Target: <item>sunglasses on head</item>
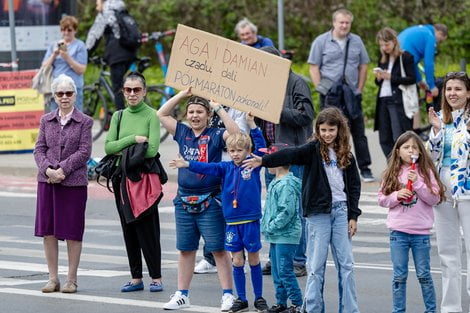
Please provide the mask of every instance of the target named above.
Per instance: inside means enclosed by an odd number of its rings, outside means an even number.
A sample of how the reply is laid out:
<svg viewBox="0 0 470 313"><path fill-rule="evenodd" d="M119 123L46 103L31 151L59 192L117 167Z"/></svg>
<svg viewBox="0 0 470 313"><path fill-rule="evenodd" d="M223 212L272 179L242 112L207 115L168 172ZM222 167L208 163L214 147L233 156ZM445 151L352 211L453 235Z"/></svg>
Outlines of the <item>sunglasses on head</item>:
<svg viewBox="0 0 470 313"><path fill-rule="evenodd" d="M127 87L123 87L123 90L125 94L131 94L133 92L135 94L141 93L140 92L144 89L141 87L133 87L135 88Z"/></svg>
<svg viewBox="0 0 470 313"><path fill-rule="evenodd" d="M65 92L56 92L55 95L56 97L61 98L65 95L65 96L69 98L73 96L74 95L74 91L67 91Z"/></svg>
<svg viewBox="0 0 470 313"><path fill-rule="evenodd" d="M458 71L460 72L450 72L445 75L446 79L459 78L463 78L468 79L467 73L462 71Z"/></svg>

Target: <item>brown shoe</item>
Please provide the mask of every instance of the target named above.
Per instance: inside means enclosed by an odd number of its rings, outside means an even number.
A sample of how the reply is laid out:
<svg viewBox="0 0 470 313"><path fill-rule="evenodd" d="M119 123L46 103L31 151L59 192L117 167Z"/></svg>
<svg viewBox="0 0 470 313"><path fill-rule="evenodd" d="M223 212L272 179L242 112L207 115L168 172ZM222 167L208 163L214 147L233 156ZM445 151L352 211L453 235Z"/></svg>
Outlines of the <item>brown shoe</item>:
<svg viewBox="0 0 470 313"><path fill-rule="evenodd" d="M60 290L60 281L58 280L49 280L44 287L42 287L41 291L44 293L50 293L55 292Z"/></svg>
<svg viewBox="0 0 470 313"><path fill-rule="evenodd" d="M77 283L73 281L66 281L65 285L64 286L61 290L62 293L76 293L77 291Z"/></svg>

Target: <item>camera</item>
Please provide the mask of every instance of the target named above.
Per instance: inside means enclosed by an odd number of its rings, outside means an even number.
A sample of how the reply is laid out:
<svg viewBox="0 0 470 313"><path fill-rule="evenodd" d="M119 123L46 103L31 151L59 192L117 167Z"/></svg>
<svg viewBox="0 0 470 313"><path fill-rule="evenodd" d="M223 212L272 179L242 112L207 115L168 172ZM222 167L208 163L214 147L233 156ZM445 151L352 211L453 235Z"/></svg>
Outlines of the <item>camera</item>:
<svg viewBox="0 0 470 313"><path fill-rule="evenodd" d="M58 44L58 48L63 51L67 51L67 47L65 43L63 42L59 42Z"/></svg>

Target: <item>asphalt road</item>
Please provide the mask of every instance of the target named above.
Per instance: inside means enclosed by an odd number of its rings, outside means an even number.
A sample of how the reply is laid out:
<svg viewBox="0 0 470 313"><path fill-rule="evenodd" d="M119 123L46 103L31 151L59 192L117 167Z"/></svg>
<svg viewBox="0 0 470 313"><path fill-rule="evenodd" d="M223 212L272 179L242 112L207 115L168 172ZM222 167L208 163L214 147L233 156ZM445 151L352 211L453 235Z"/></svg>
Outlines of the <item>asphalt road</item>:
<svg viewBox="0 0 470 313"><path fill-rule="evenodd" d="M164 187L165 194L160 207L163 279L165 290L160 293L149 293L148 288L149 278L144 273L145 291L131 293L120 293L120 287L130 279L126 255L119 222L112 195L104 188L92 182L89 188L84 245L80 266L77 294L68 295L59 293L43 294L39 290L47 280L47 271L41 239L33 236L34 228L36 182L34 177L35 165L31 154L0 155L0 313L34 312L55 313L149 312L162 311L162 307L176 289L177 259L173 209L170 203L176 192L175 171L169 170L170 181ZM360 206L363 212L358 224L358 233L353 239L355 263L355 273L359 305L362 313L378 313L391 312L391 279L392 275L388 244L388 232L385 225L386 210L377 206L378 183L363 184ZM192 307L184 311L199 312L219 312L221 293L216 274L194 275L190 293ZM325 294L326 312L338 312L337 274L330 257L326 275ZM414 273L411 269L408 281L408 313L424 312L420 288ZM385 160L378 145L377 134L367 130L373 163L372 170L377 177L385 165ZM439 263L433 234L431 263L438 301L440 301L441 285ZM177 154L176 146L170 139L161 144L160 151L164 165ZM270 306L275 303L271 276L264 276L264 295ZM67 265L65 243L60 243L60 277L64 282ZM104 137L93 144L93 156L103 156ZM253 310L251 284L247 273L247 292ZM268 258L268 245L264 243L261 258L264 263ZM469 305L469 299L464 297L464 313ZM302 277L298 280L303 290L306 278ZM463 272L463 282L468 273Z"/></svg>

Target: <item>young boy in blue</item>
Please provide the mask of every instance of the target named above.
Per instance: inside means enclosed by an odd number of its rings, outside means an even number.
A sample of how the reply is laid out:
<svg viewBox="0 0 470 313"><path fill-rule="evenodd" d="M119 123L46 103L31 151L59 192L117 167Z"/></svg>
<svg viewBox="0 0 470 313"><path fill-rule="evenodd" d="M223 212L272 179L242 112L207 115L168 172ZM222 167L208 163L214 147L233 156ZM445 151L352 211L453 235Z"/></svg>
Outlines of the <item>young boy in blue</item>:
<svg viewBox="0 0 470 313"><path fill-rule="evenodd" d="M299 213L300 207L301 186L302 182L289 171L290 166L286 165L273 168L269 168L269 172L275 175L275 179L270 183L264 208L264 212L261 222L261 230L265 238L265 241L270 243L270 253L271 271L275 289L275 296L278 303L269 309L267 313L292 313L299 312L303 304L302 295L294 270L294 257L301 235L302 227ZM268 153L277 151L288 145L274 144L269 148ZM287 303L288 298L292 301L292 306L288 308Z"/></svg>
<svg viewBox="0 0 470 313"><path fill-rule="evenodd" d="M243 249L248 251L248 260L251 270L251 278L255 295L254 307L260 312L265 312L268 308L265 300L262 296L262 275L259 257L259 251L262 247L260 235L261 201L261 192L260 169L248 170L241 167L242 163L251 152L252 143L249 135L241 132L227 136L226 142L228 153L232 161L212 163L205 163L194 161L189 161L179 158L170 162L170 168L187 168L194 172L223 178L222 199L223 214L226 222L225 241L225 250L232 252L233 273L238 299L234 302L230 312L243 312L248 310L248 302L246 296ZM256 127L253 115L247 114L247 121L250 128L250 133L255 145L255 154L263 154L257 150L266 146L260 129Z"/></svg>

